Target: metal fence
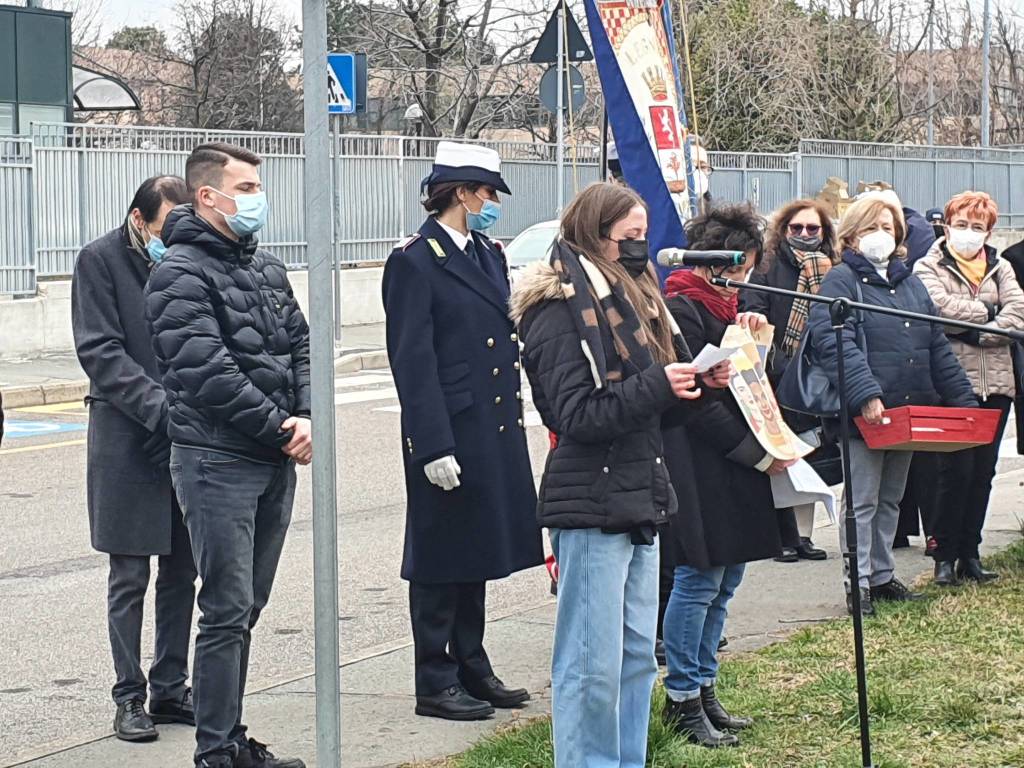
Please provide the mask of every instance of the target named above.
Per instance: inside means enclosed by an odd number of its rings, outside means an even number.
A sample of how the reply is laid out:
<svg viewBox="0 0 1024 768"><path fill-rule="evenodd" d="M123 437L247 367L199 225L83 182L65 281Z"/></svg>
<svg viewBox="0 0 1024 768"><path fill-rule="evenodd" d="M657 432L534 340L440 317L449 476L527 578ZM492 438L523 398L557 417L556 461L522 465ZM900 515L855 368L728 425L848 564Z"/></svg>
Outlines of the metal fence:
<svg viewBox="0 0 1024 768"><path fill-rule="evenodd" d="M303 137L299 135L71 124L34 125L32 136L0 139L0 294L33 295L36 277L69 276L81 246L118 225L138 184L154 174L183 174L185 158L198 144L221 140L245 146L263 157L261 172L273 210L261 240L291 267L305 266L303 171ZM908 206L921 210L942 205L951 195L968 188L989 191L1001 206L1000 227L1024 227L1024 150L867 144L805 139L795 154L710 153L712 194L719 200L750 200L765 213L802 194L814 196L833 175L846 180L853 194L859 181L885 181L893 185ZM438 139L390 136L336 135L331 139L333 207L322 215L332 216L335 258L341 265L384 261L393 243L418 228L424 214L420 205L420 181L428 174ZM503 156L503 172L515 194L493 234L507 240L534 223L554 218L557 203L555 146L530 142L486 142ZM590 145L571 148L566 152L565 200L599 177L599 147Z"/></svg>
<svg viewBox="0 0 1024 768"><path fill-rule="evenodd" d="M32 142L26 138L0 139L0 294L22 295L35 293L35 264L32 219L33 214L32 153Z"/></svg>
<svg viewBox="0 0 1024 768"><path fill-rule="evenodd" d="M941 207L954 195L968 189L987 192L997 201L1001 214L997 226L1010 229L1024 227L1024 150L1007 149L859 143L822 140L804 140L799 144L803 193L814 196L830 177L838 177L848 182L852 196L859 182L884 181L892 185L906 206L922 212L930 208Z"/></svg>

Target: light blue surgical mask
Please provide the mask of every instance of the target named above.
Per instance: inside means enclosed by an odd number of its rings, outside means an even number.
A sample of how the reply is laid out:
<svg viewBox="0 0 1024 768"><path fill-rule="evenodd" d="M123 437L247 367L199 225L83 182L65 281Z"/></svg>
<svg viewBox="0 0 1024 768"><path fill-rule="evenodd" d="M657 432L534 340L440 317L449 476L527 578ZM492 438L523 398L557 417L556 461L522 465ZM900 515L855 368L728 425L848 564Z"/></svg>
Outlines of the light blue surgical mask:
<svg viewBox="0 0 1024 768"><path fill-rule="evenodd" d="M491 200L485 200L480 211L476 213L471 212L467 207L467 225L468 229L478 231L485 231L496 224L500 218L501 212L501 205Z"/></svg>
<svg viewBox="0 0 1024 768"><path fill-rule="evenodd" d="M217 194L234 201L238 212L232 215L227 214L214 207L214 210L223 215L228 226L237 236L242 237L256 233L265 225L269 211L269 205L264 191L251 194L240 194L233 197L214 189Z"/></svg>
<svg viewBox="0 0 1024 768"><path fill-rule="evenodd" d="M147 251L151 259L155 263L159 263L164 257L167 251L167 247L160 237L152 236L148 243L146 245Z"/></svg>

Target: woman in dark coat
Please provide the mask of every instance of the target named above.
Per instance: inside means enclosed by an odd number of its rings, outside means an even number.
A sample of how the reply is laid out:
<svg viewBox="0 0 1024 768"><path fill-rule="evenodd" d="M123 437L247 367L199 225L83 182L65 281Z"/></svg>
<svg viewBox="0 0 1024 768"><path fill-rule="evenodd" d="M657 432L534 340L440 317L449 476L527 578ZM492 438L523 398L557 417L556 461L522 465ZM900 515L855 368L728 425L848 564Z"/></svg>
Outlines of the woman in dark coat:
<svg viewBox="0 0 1024 768"><path fill-rule="evenodd" d="M559 568L558 605L551 673L555 768L602 765L641 768L645 764L651 692L657 675L654 650L657 615L658 533L676 511L676 499L663 458L660 424L662 413L681 399L697 399L695 366L676 363L683 343L664 305L647 252L647 212L642 200L631 189L606 182L589 186L567 207L550 264L540 263L517 278L511 307L525 342L524 359L536 406L546 426L559 437L549 457L541 484L538 520L551 531L552 546Z"/></svg>
<svg viewBox="0 0 1024 768"><path fill-rule="evenodd" d="M806 199L790 202L776 212L766 238L765 266L752 274L750 283L816 295L827 272L837 261L835 231L826 209L818 201ZM805 328L809 305L808 301L796 301L790 297L748 290L740 292L739 302L741 310L763 314L774 328L773 350L770 356L768 375L772 384L777 385L796 352ZM785 508L777 510L784 552L776 560L783 562L826 559L826 552L813 546L814 504L793 508ZM831 486L842 482L838 448L828 440L806 459ZM821 443L820 419L789 411L782 411L787 423L796 434L814 432L816 441Z"/></svg>
<svg viewBox="0 0 1024 768"><path fill-rule="evenodd" d="M151 269L165 250L159 234L168 211L189 199L183 179L172 176L150 178L139 187L123 225L84 247L77 259L72 285L72 321L78 359L90 380L87 464L87 489L92 547L109 555L108 626L117 680L112 692L117 709L113 727L119 739L141 741L158 737L153 723L181 722L194 725L187 662L196 573L189 541L172 489L168 466L167 405L144 312L143 293ZM149 674L149 713L145 708L147 680L140 663L143 605L150 578L150 557L160 557L156 582L155 651Z"/></svg>
<svg viewBox="0 0 1024 768"><path fill-rule="evenodd" d="M848 319L843 332L846 388L852 414L860 414L868 423L881 424L886 408L915 405L977 406L974 392L940 325L924 321L912 321L872 312L857 313ZM923 283L902 260L906 229L900 205L881 194L860 197L845 212L838 233L843 262L831 270L821 286L820 295L846 298L891 308L932 315L938 313ZM899 511L913 452L869 449L852 424L854 436L849 446L858 542L857 551L862 613L873 614L873 600L905 601L919 599L894 574L893 542L899 518ZM827 305L816 304L811 309L807 331L817 359L837 388L837 346ZM847 609L853 611L852 585L847 584ZM846 527L840 526L841 545L846 549Z"/></svg>
<svg viewBox="0 0 1024 768"><path fill-rule="evenodd" d="M751 720L730 716L716 699L715 684L718 667L717 653L730 601L744 576L745 563L777 556L782 548L768 474L782 473L789 464L767 454L749 428L729 389L710 389L688 414L669 413L664 430L666 458L681 505L672 525L676 559L675 581L664 619L663 633L668 669L665 685L669 700L664 717L691 741L707 746L735 745L739 740L730 731L750 726ZM707 344L719 345L728 326L736 323L755 329L767 322L762 315L738 313L736 290L711 286L711 268L673 271L666 283L667 305L691 352L697 354ZM748 205L717 206L687 222L686 231L689 247L700 250L731 250L746 253L745 264L723 270L724 277L744 281L762 256L762 221Z"/></svg>
<svg viewBox="0 0 1024 768"><path fill-rule="evenodd" d="M500 217L499 193L511 193L500 174L500 157L492 149L440 141L431 175L424 182L428 215L419 231L393 251L384 270L383 287L389 358L401 406L407 509L402 577L408 581L416 663L416 713L451 720L483 719L494 714L494 707L514 709L530 698L527 690L508 688L496 677L484 647L486 583L543 563L541 532L536 523L536 495L523 418L518 335L508 313L509 282L504 257L483 232Z"/></svg>

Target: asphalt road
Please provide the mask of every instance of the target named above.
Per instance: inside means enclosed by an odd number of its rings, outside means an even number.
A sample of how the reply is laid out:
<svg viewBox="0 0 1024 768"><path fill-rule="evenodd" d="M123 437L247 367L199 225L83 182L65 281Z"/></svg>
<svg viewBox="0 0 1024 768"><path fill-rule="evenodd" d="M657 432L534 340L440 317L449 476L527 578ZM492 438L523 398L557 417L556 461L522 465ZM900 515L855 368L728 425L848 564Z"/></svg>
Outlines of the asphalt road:
<svg viewBox="0 0 1024 768"><path fill-rule="evenodd" d="M91 550L85 504L85 411L78 406L7 412L11 430L0 452L0 756L0 766L11 766L35 756L108 734L114 710L109 694L113 681L105 619L106 557ZM407 614L407 589L398 576L402 549L404 508L398 408L388 371L369 371L336 380L336 414L339 449L340 626L343 661L354 660L411 640ZM248 690L255 691L309 674L313 671L312 536L310 473L302 468L291 529L270 603L256 629ZM547 596L547 576L539 568L494 585L488 597L491 617L542 604ZM535 414L529 414L531 449L537 463L546 455L546 436ZM152 648L150 595L142 654L147 661Z"/></svg>

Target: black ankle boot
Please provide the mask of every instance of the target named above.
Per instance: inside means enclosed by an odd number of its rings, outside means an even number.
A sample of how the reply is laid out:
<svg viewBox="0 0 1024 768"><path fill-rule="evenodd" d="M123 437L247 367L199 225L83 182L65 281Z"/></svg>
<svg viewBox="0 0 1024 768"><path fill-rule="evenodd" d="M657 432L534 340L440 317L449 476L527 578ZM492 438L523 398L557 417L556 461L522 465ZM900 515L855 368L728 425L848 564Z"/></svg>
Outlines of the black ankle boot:
<svg viewBox="0 0 1024 768"><path fill-rule="evenodd" d="M695 744L711 748L739 745L739 740L735 735L721 732L710 722L706 714L700 696L683 702L667 700L663 714L664 723L671 727L680 736Z"/></svg>
<svg viewBox="0 0 1024 768"><path fill-rule="evenodd" d="M933 581L936 585L946 587L955 586L959 583L955 571L955 565L953 561L937 561L935 565Z"/></svg>
<svg viewBox="0 0 1024 768"><path fill-rule="evenodd" d="M749 727L754 723L751 718L731 716L717 698L715 684L701 688L701 699L704 711L708 719L714 727L722 731L729 730L741 730Z"/></svg>
<svg viewBox="0 0 1024 768"><path fill-rule="evenodd" d="M999 578L999 574L995 572L986 570L982 567L980 559L974 558L962 558L958 561L956 572L958 577L972 580L981 583L992 581Z"/></svg>

